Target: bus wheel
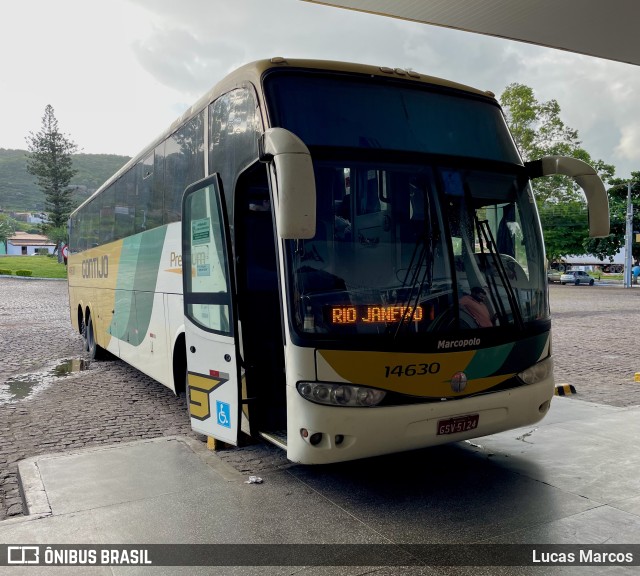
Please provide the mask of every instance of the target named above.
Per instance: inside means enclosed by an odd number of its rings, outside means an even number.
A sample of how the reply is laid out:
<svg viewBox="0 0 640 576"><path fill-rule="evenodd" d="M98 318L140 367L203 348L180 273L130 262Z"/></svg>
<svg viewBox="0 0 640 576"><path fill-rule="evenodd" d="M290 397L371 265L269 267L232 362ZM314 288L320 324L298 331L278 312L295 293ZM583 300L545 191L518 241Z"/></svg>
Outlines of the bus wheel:
<svg viewBox="0 0 640 576"><path fill-rule="evenodd" d="M89 348L88 344L87 327L84 318L81 318L80 323L80 333L82 338L83 350L88 352Z"/></svg>
<svg viewBox="0 0 640 576"><path fill-rule="evenodd" d="M89 355L90 360L100 360L105 358L106 354L103 348L98 345L95 338L95 333L93 321L91 316L89 315L86 325L86 344Z"/></svg>

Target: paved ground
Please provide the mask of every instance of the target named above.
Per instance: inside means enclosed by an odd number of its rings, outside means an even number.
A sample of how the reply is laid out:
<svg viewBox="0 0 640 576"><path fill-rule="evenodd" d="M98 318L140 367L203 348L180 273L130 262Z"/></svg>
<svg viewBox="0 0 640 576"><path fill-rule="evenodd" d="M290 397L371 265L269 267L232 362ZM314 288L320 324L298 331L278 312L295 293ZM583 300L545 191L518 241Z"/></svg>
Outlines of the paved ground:
<svg viewBox="0 0 640 576"><path fill-rule="evenodd" d="M626 289L621 286L571 286L551 285L550 298L553 323L553 348L556 382L574 385L581 400L621 407L640 405L640 382L634 382L635 373L640 371L640 287Z"/></svg>
<svg viewBox="0 0 640 576"><path fill-rule="evenodd" d="M69 325L66 282L0 278L0 342L4 356L0 369L0 519L24 513L17 481L17 460L62 450L174 435L194 436L191 432L183 399L175 397L172 392L117 360L82 366L77 362L72 366L69 360L82 358L81 341ZM640 405L640 383L634 383L634 373L640 370L640 346L634 341L633 327L640 326L640 288L555 286L551 287L557 382L575 385L580 399L615 406ZM251 473L288 466L283 452L269 445L257 445L220 452L222 458L241 472Z"/></svg>

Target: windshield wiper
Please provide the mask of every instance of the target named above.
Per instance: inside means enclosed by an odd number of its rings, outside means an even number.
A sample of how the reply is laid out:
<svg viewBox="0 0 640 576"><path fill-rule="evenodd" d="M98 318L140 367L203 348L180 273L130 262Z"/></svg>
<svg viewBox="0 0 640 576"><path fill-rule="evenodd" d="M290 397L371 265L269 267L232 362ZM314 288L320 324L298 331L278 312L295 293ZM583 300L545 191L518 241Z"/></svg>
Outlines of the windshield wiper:
<svg viewBox="0 0 640 576"><path fill-rule="evenodd" d="M433 279L434 247L433 229L430 225L432 221L431 216L431 207L428 195L425 193L425 216L423 228L416 241L410 262L402 284L402 288L410 286L408 294L404 301L404 305L409 312L409 316L398 321L393 337L395 339L399 336L402 330L407 328L413 320L424 286L431 287Z"/></svg>
<svg viewBox="0 0 640 576"><path fill-rule="evenodd" d="M497 245L491 231L488 220L480 220L475 213L474 218L478 234L478 239L480 246L480 252L484 255L488 254L504 288L517 328L522 329L524 325L517 297L508 277L506 269L497 249ZM502 317L507 321L507 313L504 306L504 303L500 297L495 276L489 273L487 262L484 263L487 268L484 276L487 280L492 302L495 308L496 302L499 306ZM485 253L485 244L487 248L487 253Z"/></svg>

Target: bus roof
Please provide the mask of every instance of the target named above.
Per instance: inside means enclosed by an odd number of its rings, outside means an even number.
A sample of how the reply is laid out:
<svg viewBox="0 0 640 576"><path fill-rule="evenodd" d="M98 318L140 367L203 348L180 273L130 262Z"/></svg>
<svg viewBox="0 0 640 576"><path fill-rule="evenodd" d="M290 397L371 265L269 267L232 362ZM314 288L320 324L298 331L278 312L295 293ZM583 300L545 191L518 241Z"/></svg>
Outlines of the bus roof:
<svg viewBox="0 0 640 576"><path fill-rule="evenodd" d="M462 84L404 69L327 60L290 59L279 57L260 60L243 65L223 78L190 107L154 140L99 187L97 191L80 205L71 215L88 203L135 165L147 156L157 146L179 129L182 125L200 112L220 96L234 89L252 84L259 89L263 75L267 70L280 68L303 69L364 75L398 79L412 80L422 83L466 92L477 95L495 99L494 92L479 90Z"/></svg>

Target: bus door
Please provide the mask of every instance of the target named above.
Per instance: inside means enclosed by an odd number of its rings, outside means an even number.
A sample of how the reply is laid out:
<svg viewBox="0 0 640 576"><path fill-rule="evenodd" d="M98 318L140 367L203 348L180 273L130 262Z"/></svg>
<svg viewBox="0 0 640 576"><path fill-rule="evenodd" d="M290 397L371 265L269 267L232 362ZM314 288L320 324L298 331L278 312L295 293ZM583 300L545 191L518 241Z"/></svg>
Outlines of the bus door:
<svg viewBox="0 0 640 576"><path fill-rule="evenodd" d="M182 257L187 365L187 396L193 430L237 446L240 425L239 359L236 337L233 291L234 282L230 272L230 251L229 228L220 178L215 174L188 187L183 197L182 216Z"/></svg>

